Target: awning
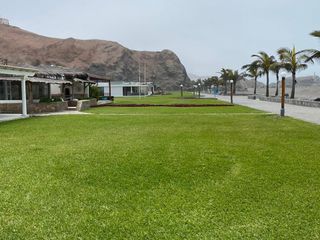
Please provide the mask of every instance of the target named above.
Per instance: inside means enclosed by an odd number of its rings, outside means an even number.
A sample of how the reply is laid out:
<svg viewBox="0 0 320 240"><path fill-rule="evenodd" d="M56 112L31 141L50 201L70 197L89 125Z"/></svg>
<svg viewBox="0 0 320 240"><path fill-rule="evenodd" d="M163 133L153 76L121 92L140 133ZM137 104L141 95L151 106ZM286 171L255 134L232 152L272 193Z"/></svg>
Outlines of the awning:
<svg viewBox="0 0 320 240"><path fill-rule="evenodd" d="M32 77L28 77L27 81L29 81L35 83L39 83L56 84L71 84L71 82L66 80L55 79L41 78Z"/></svg>
<svg viewBox="0 0 320 240"><path fill-rule="evenodd" d="M80 78L74 78L73 81L83 83L96 84L96 82L88 80L78 79Z"/></svg>
<svg viewBox="0 0 320 240"><path fill-rule="evenodd" d="M71 84L71 82L66 80L55 79L41 78L29 77L28 76L27 81L35 83L39 83L56 84ZM22 81L23 79L23 77L0 77L0 81Z"/></svg>
<svg viewBox="0 0 320 240"><path fill-rule="evenodd" d="M0 81L22 81L23 77L0 77Z"/></svg>

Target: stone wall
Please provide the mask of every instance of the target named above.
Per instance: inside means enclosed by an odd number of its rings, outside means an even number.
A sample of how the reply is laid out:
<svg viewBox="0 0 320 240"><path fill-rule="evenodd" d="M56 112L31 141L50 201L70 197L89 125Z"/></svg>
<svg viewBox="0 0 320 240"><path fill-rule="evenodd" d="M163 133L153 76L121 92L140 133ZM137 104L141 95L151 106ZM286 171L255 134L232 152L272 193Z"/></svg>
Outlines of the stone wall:
<svg viewBox="0 0 320 240"><path fill-rule="evenodd" d="M55 102L51 103L47 103L29 104L28 107L28 113L32 114L39 113L57 112L60 112L68 110L68 103L66 102Z"/></svg>
<svg viewBox="0 0 320 240"><path fill-rule="evenodd" d="M0 113L8 113L21 114L22 112L22 104L20 103L1 103L0 106Z"/></svg>
<svg viewBox="0 0 320 240"><path fill-rule="evenodd" d="M285 103L288 104L296 105L300 106L311 107L319 107L320 109L320 102L307 100L293 99L285 98ZM257 96L252 95L247 97L250 99L255 99L256 96L256 100L257 99L263 101L276 102L280 103L281 102L281 98L279 97L273 97Z"/></svg>
<svg viewBox="0 0 320 240"><path fill-rule="evenodd" d="M68 103L66 102L55 102L51 103L40 103L28 104L27 108L28 114L46 113L53 112L59 112L64 111L68 109ZM1 103L0 106L0 113L8 113L21 114L22 112L22 104L20 103Z"/></svg>
<svg viewBox="0 0 320 240"><path fill-rule="evenodd" d="M95 99L92 99L88 100L79 100L77 104L77 111L83 111L88 109L92 107L92 106L96 106L97 104L97 100Z"/></svg>

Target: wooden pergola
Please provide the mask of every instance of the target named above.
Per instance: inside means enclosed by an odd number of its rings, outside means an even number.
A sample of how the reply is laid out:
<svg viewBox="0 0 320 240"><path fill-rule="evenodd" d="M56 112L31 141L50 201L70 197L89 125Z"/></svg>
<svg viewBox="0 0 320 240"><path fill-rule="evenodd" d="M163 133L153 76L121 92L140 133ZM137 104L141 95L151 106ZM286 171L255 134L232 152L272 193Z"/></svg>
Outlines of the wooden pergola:
<svg viewBox="0 0 320 240"><path fill-rule="evenodd" d="M88 74L88 80L92 81L98 84L100 82L107 82L109 87L109 98L113 97L112 96L112 93L111 78L105 77L100 76L92 74Z"/></svg>
<svg viewBox="0 0 320 240"><path fill-rule="evenodd" d="M17 77L15 78L20 79L21 83L22 109L22 116L26 117L27 115L28 117L27 108L27 100L26 83L29 79L29 77L31 77L35 75L38 71L34 69L29 68L25 68L12 66L4 65L0 65L0 73L1 75L5 75L13 77Z"/></svg>

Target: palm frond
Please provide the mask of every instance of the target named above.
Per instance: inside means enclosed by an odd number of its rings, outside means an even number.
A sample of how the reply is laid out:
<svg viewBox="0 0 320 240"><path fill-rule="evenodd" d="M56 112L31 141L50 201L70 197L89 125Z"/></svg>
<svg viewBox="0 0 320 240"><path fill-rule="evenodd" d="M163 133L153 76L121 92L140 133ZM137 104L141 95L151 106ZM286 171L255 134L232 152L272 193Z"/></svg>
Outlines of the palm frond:
<svg viewBox="0 0 320 240"><path fill-rule="evenodd" d="M263 57L259 55L258 55L255 54L250 57L254 57L260 59L262 61L263 61Z"/></svg>
<svg viewBox="0 0 320 240"><path fill-rule="evenodd" d="M320 31L315 31L310 34L310 35L316 37L320 38Z"/></svg>
<svg viewBox="0 0 320 240"><path fill-rule="evenodd" d="M307 56L308 56L305 61L306 62L310 62L314 63L313 59L314 60L316 60L320 61L320 51L319 51L315 49L306 49L308 50L304 50L304 54L305 52Z"/></svg>
<svg viewBox="0 0 320 240"><path fill-rule="evenodd" d="M306 64L300 64L297 68L298 71L302 70L306 70L308 67L308 65Z"/></svg>

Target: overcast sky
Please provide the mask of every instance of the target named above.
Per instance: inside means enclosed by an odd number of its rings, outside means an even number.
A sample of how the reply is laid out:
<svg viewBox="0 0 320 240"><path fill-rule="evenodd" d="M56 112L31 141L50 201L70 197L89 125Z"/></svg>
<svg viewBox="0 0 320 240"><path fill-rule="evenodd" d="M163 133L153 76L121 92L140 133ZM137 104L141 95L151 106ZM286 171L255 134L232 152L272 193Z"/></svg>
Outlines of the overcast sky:
<svg viewBox="0 0 320 240"><path fill-rule="evenodd" d="M8 18L12 24L36 33L49 36L63 38L73 37L83 39L102 39L116 41L131 49L155 51L169 49L177 53L188 72L200 75L213 75L223 67L237 69L251 61L250 55L262 50L274 55L279 47L291 47L295 45L297 49L314 48L320 49L320 40L312 37L308 34L315 30L320 30L320 0L307 0L303 1L291 0L136 0L58 0L52 1L30 0L1 0L0 16ZM316 64L299 75L303 75L316 73L320 75L320 64Z"/></svg>

